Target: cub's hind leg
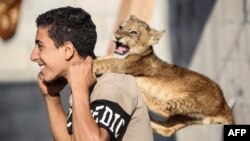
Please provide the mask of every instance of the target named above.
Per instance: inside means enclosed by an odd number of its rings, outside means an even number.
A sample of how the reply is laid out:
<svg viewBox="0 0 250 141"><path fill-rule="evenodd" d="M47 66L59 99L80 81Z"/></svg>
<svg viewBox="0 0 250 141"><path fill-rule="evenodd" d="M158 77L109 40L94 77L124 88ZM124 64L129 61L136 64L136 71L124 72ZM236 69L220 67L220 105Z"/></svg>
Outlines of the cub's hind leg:
<svg viewBox="0 0 250 141"><path fill-rule="evenodd" d="M215 123L219 124L230 125L234 124L234 118L232 113L230 109L227 105L225 102L223 106L223 103L219 109L219 111L215 112L217 113L212 115L206 116L205 116L203 120L203 124L211 124Z"/></svg>
<svg viewBox="0 0 250 141"><path fill-rule="evenodd" d="M154 132L163 136L167 137L171 136L177 132L179 130L191 124L200 123L203 121L200 119L195 118L187 116L181 115L175 115L170 117L165 121L158 121L152 118L151 119L151 125Z"/></svg>
<svg viewBox="0 0 250 141"><path fill-rule="evenodd" d="M208 117L204 117L202 123L206 125L218 123L216 124L222 124L229 125L227 124L232 124L234 123L229 123L227 119L225 117L221 116L206 116Z"/></svg>

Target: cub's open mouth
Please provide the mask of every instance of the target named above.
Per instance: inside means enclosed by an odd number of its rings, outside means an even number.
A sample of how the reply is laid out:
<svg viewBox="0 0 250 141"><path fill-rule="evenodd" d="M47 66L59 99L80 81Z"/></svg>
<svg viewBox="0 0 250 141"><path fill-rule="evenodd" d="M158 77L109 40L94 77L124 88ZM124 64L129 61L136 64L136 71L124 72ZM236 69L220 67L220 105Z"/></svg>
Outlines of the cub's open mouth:
<svg viewBox="0 0 250 141"><path fill-rule="evenodd" d="M116 42L116 47L114 53L121 55L123 55L127 53L129 51L129 47L128 46L118 42Z"/></svg>

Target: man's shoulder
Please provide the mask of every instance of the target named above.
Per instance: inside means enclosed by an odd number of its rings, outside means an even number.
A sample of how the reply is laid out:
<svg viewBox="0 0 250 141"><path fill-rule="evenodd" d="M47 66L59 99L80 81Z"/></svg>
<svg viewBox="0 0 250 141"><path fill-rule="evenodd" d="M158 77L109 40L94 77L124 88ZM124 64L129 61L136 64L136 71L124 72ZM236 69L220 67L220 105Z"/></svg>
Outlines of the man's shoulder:
<svg viewBox="0 0 250 141"><path fill-rule="evenodd" d="M96 89L100 89L103 91L107 91L105 90L111 89L113 92L118 91L121 93L123 92L127 94L127 95L131 95L133 97L137 97L137 95L139 92L139 88L136 81L135 77L131 75L126 74L110 73L106 73L104 74L98 78L97 77L97 82L95 88Z"/></svg>
<svg viewBox="0 0 250 141"><path fill-rule="evenodd" d="M118 82L121 83L136 83L136 80L134 76L127 74L122 74L110 72L106 73L103 74L103 75L98 78L97 77L97 82L100 83L112 83L117 84Z"/></svg>
<svg viewBox="0 0 250 141"><path fill-rule="evenodd" d="M139 88L134 77L130 75L113 73L106 73L98 78L97 77L97 82L91 94L91 101L100 100L106 100L114 102L119 104L127 113L131 114L138 102L138 96L140 92Z"/></svg>

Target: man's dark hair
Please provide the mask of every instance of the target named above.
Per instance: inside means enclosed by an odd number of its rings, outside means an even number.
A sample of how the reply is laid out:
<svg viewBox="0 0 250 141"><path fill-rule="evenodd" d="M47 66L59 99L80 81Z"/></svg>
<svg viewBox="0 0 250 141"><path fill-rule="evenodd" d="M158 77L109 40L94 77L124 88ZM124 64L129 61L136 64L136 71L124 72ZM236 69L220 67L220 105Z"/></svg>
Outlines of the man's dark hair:
<svg viewBox="0 0 250 141"><path fill-rule="evenodd" d="M56 47L62 46L66 41L71 41L74 46L79 54L81 56L85 58L86 56L90 56L95 59L94 49L97 37L96 28L94 23L92 22L91 17L87 12L80 8L76 8L70 7L68 6L50 10L38 16L36 20L37 27L41 26L48 27L48 30L50 38L54 41Z"/></svg>

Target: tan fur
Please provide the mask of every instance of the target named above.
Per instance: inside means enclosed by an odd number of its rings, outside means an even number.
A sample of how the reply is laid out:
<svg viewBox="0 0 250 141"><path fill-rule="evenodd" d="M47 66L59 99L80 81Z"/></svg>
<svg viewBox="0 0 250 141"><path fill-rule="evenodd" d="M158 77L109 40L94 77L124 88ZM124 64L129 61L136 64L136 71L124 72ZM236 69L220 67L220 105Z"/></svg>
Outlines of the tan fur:
<svg viewBox="0 0 250 141"><path fill-rule="evenodd" d="M135 76L139 86L140 86L144 100L150 110L166 120L164 121L159 121L151 118L151 123L153 131L164 136L170 136L180 129L192 124L212 124L216 123L225 124L234 124L234 119L229 107L224 99L223 94L220 88L217 84L207 77L198 73L163 61L156 56L153 50L153 45L157 43L165 31L158 31L149 27L148 24L140 20L134 16L130 16L130 18L120 25L114 35L115 42L119 42L116 50L119 50L118 46L125 45L129 46L129 51L127 53L123 54L95 60L94 65L94 73L101 74L107 72L125 73L130 74Z"/></svg>

